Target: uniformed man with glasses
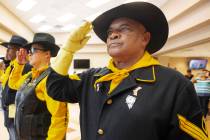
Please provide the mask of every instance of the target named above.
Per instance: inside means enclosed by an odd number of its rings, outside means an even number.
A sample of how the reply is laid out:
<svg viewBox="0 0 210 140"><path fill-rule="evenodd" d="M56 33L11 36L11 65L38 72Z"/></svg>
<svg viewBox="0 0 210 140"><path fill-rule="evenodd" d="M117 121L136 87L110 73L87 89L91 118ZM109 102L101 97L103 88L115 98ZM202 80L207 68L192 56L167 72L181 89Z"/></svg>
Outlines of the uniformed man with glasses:
<svg viewBox="0 0 210 140"><path fill-rule="evenodd" d="M24 75L21 75L21 72L25 63L26 63L27 53L26 51L21 49L17 54L17 63L15 63L14 68L11 74L9 81L9 86L13 89L18 90L15 102L16 108L15 123L15 127L17 132L17 136L18 140L64 140L67 128L68 120L68 113L67 104L62 102L56 101L47 95L46 82L49 71L50 59L56 56L59 49L59 46L55 44L55 38L49 34L45 33L36 33L33 38L33 42L26 45L29 51L29 62L33 67L31 71Z"/></svg>

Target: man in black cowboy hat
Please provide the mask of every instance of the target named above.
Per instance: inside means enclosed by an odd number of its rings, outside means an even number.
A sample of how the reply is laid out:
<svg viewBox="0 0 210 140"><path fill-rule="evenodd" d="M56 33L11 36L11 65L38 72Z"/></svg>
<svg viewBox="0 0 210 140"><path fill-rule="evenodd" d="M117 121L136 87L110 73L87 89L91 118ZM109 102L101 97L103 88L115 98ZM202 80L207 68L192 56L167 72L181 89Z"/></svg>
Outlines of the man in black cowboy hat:
<svg viewBox="0 0 210 140"><path fill-rule="evenodd" d="M33 41L25 46L29 49L29 62L33 67L31 71L26 74L22 76L21 73L23 66L26 62L27 54L22 48L18 53L17 57L17 61L12 72L9 80L9 84L10 88L17 90L16 100L15 101L16 105L15 126L17 133L17 139L20 140L64 140L67 128L68 120L68 115L67 104L54 100L47 95L46 82L49 71L48 68L50 64L50 58L56 56L59 48L55 43L54 37L49 34L45 33L35 33Z"/></svg>
<svg viewBox="0 0 210 140"><path fill-rule="evenodd" d="M89 37L85 35L91 30L91 24L87 22L71 34L67 42L60 51L54 64L52 64L52 71L48 77L47 85L48 93L53 99L74 103L79 101L80 107L80 113L81 135L83 140L171 140L190 140L194 139L201 140L207 140L208 136L200 106L194 89L192 83L179 73L173 70L160 65L151 55L161 49L165 43L168 37L168 24L164 15L160 9L150 3L142 2L134 2L121 5L105 12L93 21L93 28L98 37L102 39L107 45L108 54L112 57L107 67L98 69L91 69L87 71L69 78L67 73L73 54L84 46Z"/></svg>
<svg viewBox="0 0 210 140"><path fill-rule="evenodd" d="M1 75L2 89L2 105L4 112L4 124L7 129L9 133L10 140L16 140L15 136L14 121L14 116L12 115L15 99L16 94L16 90L9 88L8 84L8 80L12 70L13 69L16 56L16 51L17 51L21 48L26 50L23 46L27 44L27 40L21 36L13 35L10 40L9 42L2 42L0 45L1 45L7 48L6 57L4 58L8 61L10 61L3 75ZM23 74L27 72L31 69L31 66L29 65L25 65L25 66L23 69Z"/></svg>

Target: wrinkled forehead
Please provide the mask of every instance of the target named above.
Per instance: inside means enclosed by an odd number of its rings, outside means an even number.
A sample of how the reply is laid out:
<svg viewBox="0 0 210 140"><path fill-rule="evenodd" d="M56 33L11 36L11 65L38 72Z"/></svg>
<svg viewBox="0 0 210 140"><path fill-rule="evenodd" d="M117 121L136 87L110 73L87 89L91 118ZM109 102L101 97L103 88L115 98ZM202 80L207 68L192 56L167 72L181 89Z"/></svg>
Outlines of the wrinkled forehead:
<svg viewBox="0 0 210 140"><path fill-rule="evenodd" d="M109 29L112 28L119 26L126 25L136 28L139 28L146 29L142 23L136 20L129 18L125 17L121 17L121 18L114 19L109 26Z"/></svg>

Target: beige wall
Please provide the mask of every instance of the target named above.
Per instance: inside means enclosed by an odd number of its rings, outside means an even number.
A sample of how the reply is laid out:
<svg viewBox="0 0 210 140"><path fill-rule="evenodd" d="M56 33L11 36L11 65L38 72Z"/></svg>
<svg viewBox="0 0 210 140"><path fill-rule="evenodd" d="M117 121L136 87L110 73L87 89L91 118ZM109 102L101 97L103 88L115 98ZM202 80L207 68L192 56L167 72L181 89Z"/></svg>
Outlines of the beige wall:
<svg viewBox="0 0 210 140"><path fill-rule="evenodd" d="M14 34L22 36L30 41L32 40L33 34L32 30L29 28L17 17L8 9L1 4L1 1L0 4L0 41L6 41L6 42L10 40L10 39ZM6 48L2 46L0 46L0 56L5 56L6 52Z"/></svg>
<svg viewBox="0 0 210 140"><path fill-rule="evenodd" d="M4 57L6 53L6 50L8 49L4 48L6 47L0 46L0 57Z"/></svg>
<svg viewBox="0 0 210 140"><path fill-rule="evenodd" d="M110 58L107 53L76 53L74 57L74 59L90 59L90 67L93 68L103 67L107 65ZM158 57L159 62L160 60L161 65L175 69L183 74L185 74L188 68L188 63L190 59L192 59L193 58L173 57L174 58L170 57L162 56L163 57ZM69 73L70 73L72 74L75 70L77 73L86 70L84 69L73 69L73 63L70 68ZM208 58L208 60L207 69L210 70L210 58ZM199 72L199 70L193 70L193 73L195 73Z"/></svg>
<svg viewBox="0 0 210 140"><path fill-rule="evenodd" d="M3 6L3 3L2 5L0 1L0 12L1 10L0 19L0 24L5 27L8 31L12 32L12 34L16 34L24 37L28 40L32 40L33 35L33 31L28 27L15 15L10 11L11 9L10 10ZM1 39L1 35L0 37Z"/></svg>
<svg viewBox="0 0 210 140"><path fill-rule="evenodd" d="M108 55L109 54L103 53L76 53L74 57L74 59L90 59L90 67L92 68L96 68L108 66L107 65L110 58ZM75 71L77 73L84 71L86 69L73 69L73 63L70 68L69 73L71 74Z"/></svg>

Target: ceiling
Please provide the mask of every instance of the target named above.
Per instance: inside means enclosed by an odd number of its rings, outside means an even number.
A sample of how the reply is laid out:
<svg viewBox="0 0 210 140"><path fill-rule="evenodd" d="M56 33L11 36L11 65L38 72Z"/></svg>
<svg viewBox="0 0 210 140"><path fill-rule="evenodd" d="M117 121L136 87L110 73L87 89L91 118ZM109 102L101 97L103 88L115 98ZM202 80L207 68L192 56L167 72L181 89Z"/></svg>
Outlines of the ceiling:
<svg viewBox="0 0 210 140"><path fill-rule="evenodd" d="M78 26L83 20L87 20L92 21L96 16L105 11L109 9L124 3L135 1L142 1L140 0L58 0L0 0L0 4L2 4L16 16L28 27L34 32L48 32L53 34L56 38L58 44L62 44L66 39L73 28ZM192 21L194 15L197 15L203 12L198 10L197 13L195 8L199 9L199 6L203 3L198 1L204 2L208 0L190 0L187 2L192 4L187 7L186 5L187 1L180 2L177 0L144 0L144 1L150 2L156 5L162 9L166 16L169 20L171 32L174 33L182 31L180 29L189 27L191 33L185 32L171 37L176 38L181 38L178 40L174 39L171 44L178 47L178 49L172 50L170 52L166 52L160 55L171 57L209 57L210 48L210 44L202 42L193 46L190 40L200 41L195 39L196 35L200 35L201 33L196 31L204 27L206 27L206 30L203 29L203 33L205 32L209 34L210 30L207 28L210 27L210 19L205 26L202 23L200 26L192 25L198 28L192 28L188 25L188 21ZM21 10L16 7L23 1L31 1L35 3L30 10L26 11ZM102 44L101 40L96 37L93 32L93 34L89 44ZM104 4L95 8L88 5L88 3L93 1L100 2L104 2ZM202 21L202 15L199 15L197 21ZM33 21L33 17L38 15L40 18ZM171 7L167 7L168 3L174 1ZM185 44L186 39L189 46L179 47ZM176 42L180 42L183 41L184 43L179 43L177 46ZM188 36L187 34L191 35L195 37ZM195 10L192 14L190 12ZM207 16L204 13L203 16ZM175 26L176 24L181 26ZM168 48L167 44L165 48ZM210 42L210 40L207 41Z"/></svg>
<svg viewBox="0 0 210 140"><path fill-rule="evenodd" d="M47 32L69 32L73 28L78 26L83 20L87 20L89 21L93 20L96 16L105 11L120 4L133 1L134 0L100 0L100 2L104 2L104 4L95 8L91 7L90 6L94 5L89 3L89 2L94 1L99 2L99 0L44 0L0 0L2 4L6 7L18 17L22 21L34 32L38 32L42 31ZM17 6L23 1L27 1L27 2L31 1L34 4L31 9L27 11L23 11L22 7L21 9L16 8L21 6ZM167 0L147 0L147 1L152 3L160 7L160 6L164 4ZM38 19L34 19L32 18L36 16L37 17L38 15Z"/></svg>

